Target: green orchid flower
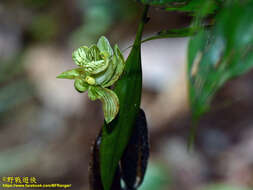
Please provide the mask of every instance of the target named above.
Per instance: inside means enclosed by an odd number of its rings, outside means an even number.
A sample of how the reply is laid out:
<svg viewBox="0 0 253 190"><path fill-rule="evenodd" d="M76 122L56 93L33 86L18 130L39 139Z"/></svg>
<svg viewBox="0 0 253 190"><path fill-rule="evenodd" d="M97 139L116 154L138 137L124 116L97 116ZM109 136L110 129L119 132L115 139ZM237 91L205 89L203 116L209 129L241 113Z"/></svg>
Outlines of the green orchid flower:
<svg viewBox="0 0 253 190"><path fill-rule="evenodd" d="M116 44L113 51L108 40L103 36L97 41L99 42L95 45L90 46L92 47L83 46L79 48L73 52L72 57L75 63L79 66L78 68L66 71L60 74L57 78L69 79L73 79L75 80L74 84L75 88L78 92L83 92L88 91L88 95L91 100L95 100L98 99L102 101L103 107L104 116L106 123L110 123L114 119L118 113L119 109L119 101L118 97L114 91L108 88L114 84L119 78L123 72L125 64L123 56Z"/></svg>

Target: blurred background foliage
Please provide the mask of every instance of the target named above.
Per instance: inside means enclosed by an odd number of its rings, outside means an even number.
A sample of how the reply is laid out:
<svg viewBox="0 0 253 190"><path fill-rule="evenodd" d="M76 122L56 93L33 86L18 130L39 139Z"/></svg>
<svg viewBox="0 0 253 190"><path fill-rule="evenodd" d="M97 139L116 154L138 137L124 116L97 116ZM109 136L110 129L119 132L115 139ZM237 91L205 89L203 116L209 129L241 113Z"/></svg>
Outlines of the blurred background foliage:
<svg viewBox="0 0 253 190"><path fill-rule="evenodd" d="M88 189L88 164L91 145L103 121L103 115L99 102L92 102L88 100L86 94L79 94L74 90L72 81L62 81L55 78L61 71L75 67L71 57L72 51L81 45L88 45L96 42L100 35L104 35L109 38L111 43L118 43L122 51L132 44L140 15L140 4L130 0L64 0L60 1L40 0L1 0L0 5L0 177L15 176L36 176L38 183L71 183L74 190L81 190ZM253 89L253 73L249 72L241 77L228 82L213 99L211 111L199 121L199 130L196 140L195 153L187 153L187 137L191 123L187 93L186 65L188 37L183 38L163 39L144 43L142 49L143 72L144 82L142 105L146 112L149 125L151 146L151 158L146 177L141 189L154 190L162 189L193 190L248 190L253 188L253 121L252 117L253 103L252 97ZM149 15L151 19L144 30L144 37L151 37L159 31L189 26L192 13L169 12L159 7L152 7ZM194 0L190 7L181 7L188 10L197 5L198 0ZM129 51L123 52L126 58Z"/></svg>

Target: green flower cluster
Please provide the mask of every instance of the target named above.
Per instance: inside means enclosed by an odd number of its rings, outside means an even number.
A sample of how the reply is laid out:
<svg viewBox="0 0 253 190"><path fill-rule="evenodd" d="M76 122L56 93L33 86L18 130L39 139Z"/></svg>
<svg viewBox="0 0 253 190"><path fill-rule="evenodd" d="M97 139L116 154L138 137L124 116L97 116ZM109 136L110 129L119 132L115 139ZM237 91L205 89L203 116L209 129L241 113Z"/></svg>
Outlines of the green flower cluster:
<svg viewBox="0 0 253 190"><path fill-rule="evenodd" d="M82 92L88 91L88 95L91 100L95 100L98 99L102 101L103 107L104 115L106 123L111 122L116 116L119 110L119 100L115 92L107 88L114 84L119 78L123 72L124 68L124 58L117 45L114 46L114 50L112 49L108 40L103 36L97 41L99 42L95 45L90 46L92 47L83 46L79 48L73 52L72 57L74 61L79 67L75 69L69 70L60 74L57 78L71 79L75 79L74 85L77 91Z"/></svg>

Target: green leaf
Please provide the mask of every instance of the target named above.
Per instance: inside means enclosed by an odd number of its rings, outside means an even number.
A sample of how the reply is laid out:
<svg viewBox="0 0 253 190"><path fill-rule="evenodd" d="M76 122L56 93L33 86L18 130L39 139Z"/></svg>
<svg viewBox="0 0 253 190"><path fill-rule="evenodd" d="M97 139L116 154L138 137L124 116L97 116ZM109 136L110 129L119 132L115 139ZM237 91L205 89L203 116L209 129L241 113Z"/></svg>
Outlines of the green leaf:
<svg viewBox="0 0 253 190"><path fill-rule="evenodd" d="M139 112L139 109L141 97L142 85L141 56L140 51L141 39L144 23L143 19L139 26L135 42L133 47L126 61L124 72L120 78L115 85L115 91L119 98L120 104L120 108L119 112L117 116L112 122L108 124L104 124L102 131L102 139L100 147L100 152L101 176L104 190L110 190L111 185L120 159L128 143L136 117ZM146 7L144 11L143 17L145 20L148 8Z"/></svg>
<svg viewBox="0 0 253 190"><path fill-rule="evenodd" d="M185 3L177 4L171 4L168 6L166 8L167 11L172 11L187 12L191 13L191 14L196 16L197 15L203 17L214 13L219 7L222 0L192 0L188 1L183 2Z"/></svg>
<svg viewBox="0 0 253 190"><path fill-rule="evenodd" d="M159 32L155 35L147 38L141 41L141 43L145 43L145 42L158 39L171 38L175 38L186 37L194 35L197 32L198 28L189 26L189 27L182 28L176 29L162 30L164 31ZM132 47L133 45L129 46L124 50L124 51Z"/></svg>
<svg viewBox="0 0 253 190"><path fill-rule="evenodd" d="M223 2L223 0L137 0L140 2L144 4L154 5L158 5L163 7L168 11L172 11L187 12L194 16L198 15L199 16L208 16L206 15L212 14L220 7Z"/></svg>
<svg viewBox="0 0 253 190"><path fill-rule="evenodd" d="M201 31L189 41L188 56L188 71L187 71L189 83L189 92L190 102L192 110L193 120L197 121L199 117L208 111L212 100L218 90L229 80L234 77L239 76L250 70L253 66L253 2L248 3L234 3L224 8L218 16L217 14L217 22L213 29L209 31L205 30Z"/></svg>
<svg viewBox="0 0 253 190"><path fill-rule="evenodd" d="M189 27L185 28L175 29L166 30L159 32L157 35L153 36L150 37L143 40L142 39L142 43L152 40L167 38L171 38L175 37L176 38L181 37L185 37L193 35L195 32L193 28Z"/></svg>
<svg viewBox="0 0 253 190"><path fill-rule="evenodd" d="M184 2L187 0L136 0L144 4L155 5L165 5L171 3L177 3Z"/></svg>

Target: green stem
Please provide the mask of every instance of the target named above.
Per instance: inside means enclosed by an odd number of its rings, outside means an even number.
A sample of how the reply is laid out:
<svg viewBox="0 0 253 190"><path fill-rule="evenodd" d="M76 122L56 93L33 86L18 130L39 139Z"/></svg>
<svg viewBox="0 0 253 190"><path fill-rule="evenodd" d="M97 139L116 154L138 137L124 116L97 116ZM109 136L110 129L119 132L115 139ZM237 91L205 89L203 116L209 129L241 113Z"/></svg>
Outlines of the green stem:
<svg viewBox="0 0 253 190"><path fill-rule="evenodd" d="M137 47L141 44L141 40L144 26L147 21L147 17L149 6L150 5L146 5L144 8L141 21L140 22L138 27L135 41L133 47L136 47L137 45Z"/></svg>
<svg viewBox="0 0 253 190"><path fill-rule="evenodd" d="M142 87L142 81L141 58L141 39L143 31L144 25L147 21L148 6L145 6L143 11L142 18L139 24L134 45L126 60L124 72L121 77L116 83L115 86L114 91L117 95L119 99L119 103L120 107L119 112L117 116L113 121L108 124L105 123L102 130L102 135L99 154L100 158L100 167L102 183L105 190L110 190L113 184L114 179L117 168L120 160L128 143L131 136L137 114L139 113L139 109L141 97Z"/></svg>

